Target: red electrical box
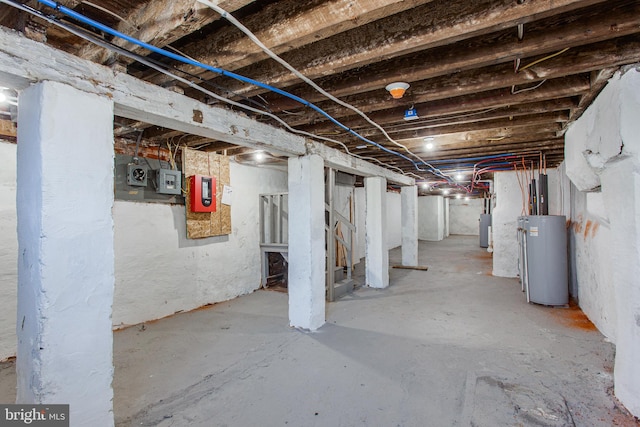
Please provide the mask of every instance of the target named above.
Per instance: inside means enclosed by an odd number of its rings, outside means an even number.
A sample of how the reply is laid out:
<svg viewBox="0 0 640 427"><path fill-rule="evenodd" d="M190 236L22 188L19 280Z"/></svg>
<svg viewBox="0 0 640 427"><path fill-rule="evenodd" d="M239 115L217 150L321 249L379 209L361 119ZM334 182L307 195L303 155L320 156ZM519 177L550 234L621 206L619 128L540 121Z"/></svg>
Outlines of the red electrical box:
<svg viewBox="0 0 640 427"><path fill-rule="evenodd" d="M216 212L216 177L198 175L194 175L189 177L190 183L190 206L192 212Z"/></svg>

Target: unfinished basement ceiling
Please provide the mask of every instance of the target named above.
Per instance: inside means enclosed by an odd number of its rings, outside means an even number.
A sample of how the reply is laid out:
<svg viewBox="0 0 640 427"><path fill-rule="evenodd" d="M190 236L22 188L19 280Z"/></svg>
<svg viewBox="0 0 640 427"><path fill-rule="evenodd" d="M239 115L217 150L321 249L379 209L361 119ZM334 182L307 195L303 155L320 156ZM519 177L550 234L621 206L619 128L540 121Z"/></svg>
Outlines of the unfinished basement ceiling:
<svg viewBox="0 0 640 427"><path fill-rule="evenodd" d="M446 173L472 167L478 157L511 155L536 164L543 155L549 168L563 161L564 133L568 125L582 114L612 74L622 66L640 61L640 3L636 0L331 0L280 0L276 1L220 0L214 3L231 13L273 51L328 92L354 106L384 128L391 138ZM329 100L272 59L237 28L207 6L194 0L159 1L106 0L98 2L67 0L60 3L88 17L158 47L165 48L201 62L248 77L286 91L316 105L345 126L382 147L403 154L404 158L357 138L311 108L276 93L167 58L101 32L95 34L136 53L170 66L173 72L217 94L278 116L292 127L344 143L352 153L378 160L388 167L431 181L433 176L424 165L355 112ZM124 70L139 78L224 108L233 108L135 60L95 45L32 15L2 3L0 11L0 24L22 31L30 37L85 58ZM134 141L141 128L145 143L152 146L176 141L205 150L247 155L245 148L116 117L116 137ZM393 99L384 86L397 81L411 84L402 99ZM75 26L75 21L33 0L25 3ZM244 111L257 120L283 126L265 114ZM405 111L414 106L418 119L405 121ZM327 145L343 150L338 143L324 141Z"/></svg>

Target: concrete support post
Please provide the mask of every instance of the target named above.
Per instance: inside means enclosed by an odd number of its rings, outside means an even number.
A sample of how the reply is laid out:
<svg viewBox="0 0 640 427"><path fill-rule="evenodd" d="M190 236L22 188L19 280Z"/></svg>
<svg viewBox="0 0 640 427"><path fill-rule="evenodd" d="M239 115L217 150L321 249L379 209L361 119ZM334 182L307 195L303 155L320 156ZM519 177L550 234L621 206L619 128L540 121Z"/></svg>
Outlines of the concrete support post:
<svg viewBox="0 0 640 427"><path fill-rule="evenodd" d="M379 177L365 177L366 207L365 225L366 231L366 271L365 275L366 285L373 288L386 288L389 284L389 266L386 229L386 179Z"/></svg>
<svg viewBox="0 0 640 427"><path fill-rule="evenodd" d="M30 87L20 95L17 164L17 201L19 256L18 268L17 367L17 403L69 403L73 425L114 426L112 405L113 349L111 317L114 289L113 208L113 104L109 99L86 93L59 83L43 82Z"/></svg>
<svg viewBox="0 0 640 427"><path fill-rule="evenodd" d="M289 221L289 271L288 275L289 317L291 326L315 331L325 323L325 240L324 197L324 160L318 155L302 156L288 159Z"/></svg>
<svg viewBox="0 0 640 427"><path fill-rule="evenodd" d="M407 266L418 266L418 195L417 186L405 186L401 188L402 246L402 265Z"/></svg>

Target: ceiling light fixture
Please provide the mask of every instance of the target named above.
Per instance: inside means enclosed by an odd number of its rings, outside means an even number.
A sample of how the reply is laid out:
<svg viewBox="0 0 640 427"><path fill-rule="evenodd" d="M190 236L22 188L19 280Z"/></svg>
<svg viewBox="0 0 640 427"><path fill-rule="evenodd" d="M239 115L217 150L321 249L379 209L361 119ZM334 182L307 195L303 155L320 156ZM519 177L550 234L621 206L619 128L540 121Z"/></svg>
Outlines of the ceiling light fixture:
<svg viewBox="0 0 640 427"><path fill-rule="evenodd" d="M465 201L469 201L469 197L465 197Z"/></svg>
<svg viewBox="0 0 640 427"><path fill-rule="evenodd" d="M358 149L363 149L367 148L367 145L359 145L354 148Z"/></svg>
<svg viewBox="0 0 640 427"><path fill-rule="evenodd" d="M2 103L6 101L7 100L7 96L2 92L0 92L0 103Z"/></svg>
<svg viewBox="0 0 640 427"><path fill-rule="evenodd" d="M423 182L425 183L422 183L422 187L425 189L429 189L429 184L427 182Z"/></svg>
<svg viewBox="0 0 640 427"><path fill-rule="evenodd" d="M464 177L462 173L458 172L455 177L456 181L462 181Z"/></svg>
<svg viewBox="0 0 640 427"><path fill-rule="evenodd" d="M390 92L390 93L394 99L401 99L406 91L410 86L408 83L402 82L395 82L386 86L386 90Z"/></svg>
<svg viewBox="0 0 640 427"><path fill-rule="evenodd" d="M425 144L425 148L428 150L432 150L434 148L434 144L431 142L429 142Z"/></svg>
<svg viewBox="0 0 640 427"><path fill-rule="evenodd" d="M445 189L441 192L445 195L447 195L451 192L447 189Z"/></svg>
<svg viewBox="0 0 640 427"><path fill-rule="evenodd" d="M461 199L462 195L461 197L461 194L457 194L456 197L456 199Z"/></svg>
<svg viewBox="0 0 640 427"><path fill-rule="evenodd" d="M263 161L265 156L263 151L257 151L255 154L255 159L258 161Z"/></svg>

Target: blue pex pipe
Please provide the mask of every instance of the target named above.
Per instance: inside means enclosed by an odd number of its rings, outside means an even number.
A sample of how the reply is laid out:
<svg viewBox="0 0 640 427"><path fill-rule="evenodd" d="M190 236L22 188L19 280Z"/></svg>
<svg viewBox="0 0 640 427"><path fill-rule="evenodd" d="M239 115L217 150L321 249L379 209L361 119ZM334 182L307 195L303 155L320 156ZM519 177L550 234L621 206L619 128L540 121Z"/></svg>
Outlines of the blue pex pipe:
<svg viewBox="0 0 640 427"><path fill-rule="evenodd" d="M362 136L343 124L323 110L314 104L288 92L253 79L219 68L208 65L173 53L157 47L122 33L72 10L54 1L48 0L37 0L39 3L52 8L78 21L111 35L125 40L151 51L186 64L196 66L218 74L274 92L293 100L316 111L328 119L337 126L363 141L375 146L388 153L402 158L412 163L417 170L422 171L427 171L420 169L415 161L405 155L389 149L377 143ZM431 172L450 181L450 178L443 175L440 171L423 161L421 162L431 169Z"/></svg>
<svg viewBox="0 0 640 427"><path fill-rule="evenodd" d="M448 170L456 170L462 168L474 167L477 165L473 163L459 163L461 164L450 165L446 165L448 166L441 167L441 170L447 171ZM510 162L486 162L488 163L482 165L482 168L496 166L505 166L513 164Z"/></svg>
<svg viewBox="0 0 640 427"><path fill-rule="evenodd" d="M506 153L504 154L494 155L466 158L454 159L432 160L431 159L431 163L451 163L471 161L478 161L490 159L498 159L515 155L511 153Z"/></svg>

